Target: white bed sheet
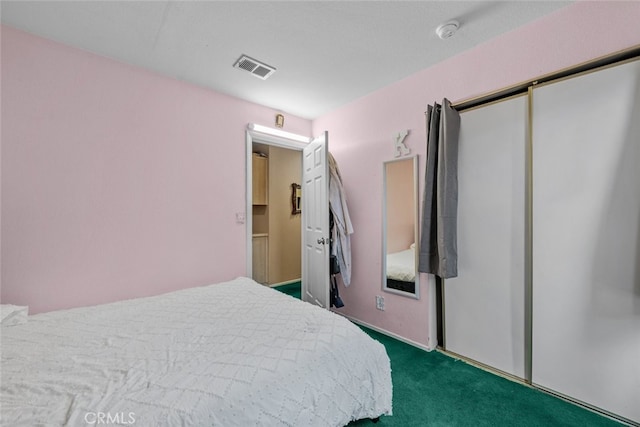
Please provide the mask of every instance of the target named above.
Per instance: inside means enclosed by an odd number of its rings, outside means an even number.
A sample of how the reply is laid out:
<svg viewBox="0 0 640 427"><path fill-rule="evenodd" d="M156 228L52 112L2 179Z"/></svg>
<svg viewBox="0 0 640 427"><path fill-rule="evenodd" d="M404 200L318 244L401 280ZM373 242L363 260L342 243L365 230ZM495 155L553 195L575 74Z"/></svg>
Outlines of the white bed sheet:
<svg viewBox="0 0 640 427"><path fill-rule="evenodd" d="M403 281L414 282L415 280L415 250L411 248L409 249L398 252L387 254L386 266L387 272L387 277L391 279Z"/></svg>
<svg viewBox="0 0 640 427"><path fill-rule="evenodd" d="M342 426L352 420L390 414L392 391L389 360L384 347L343 317L295 299L244 277L229 282L93 307L71 309L31 316L26 324L2 327L1 346L1 420L3 425L87 425L102 413L123 425L160 426Z"/></svg>

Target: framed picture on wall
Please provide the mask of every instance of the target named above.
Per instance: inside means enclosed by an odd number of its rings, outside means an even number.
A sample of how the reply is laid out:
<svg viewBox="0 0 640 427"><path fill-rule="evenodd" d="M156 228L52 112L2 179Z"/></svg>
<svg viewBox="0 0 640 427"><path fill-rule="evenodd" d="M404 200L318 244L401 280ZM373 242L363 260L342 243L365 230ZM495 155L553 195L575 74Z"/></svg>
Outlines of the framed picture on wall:
<svg viewBox="0 0 640 427"><path fill-rule="evenodd" d="M292 182L291 186L292 194L291 198L292 206L292 215L300 214L301 212L301 185Z"/></svg>

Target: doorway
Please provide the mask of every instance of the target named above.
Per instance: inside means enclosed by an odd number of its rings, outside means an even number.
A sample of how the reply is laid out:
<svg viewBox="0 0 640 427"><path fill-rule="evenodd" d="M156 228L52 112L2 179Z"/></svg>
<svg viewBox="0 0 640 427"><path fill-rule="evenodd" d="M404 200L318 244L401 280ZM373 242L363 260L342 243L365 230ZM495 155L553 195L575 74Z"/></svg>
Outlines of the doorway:
<svg viewBox="0 0 640 427"><path fill-rule="evenodd" d="M301 244L302 272L301 289L303 301L309 302L328 309L330 301L329 282L329 255L330 245L328 185L329 179L328 144L328 131L315 138L310 138L255 124L249 124L246 133L246 213L253 212L253 143L257 143L299 151L302 158L301 177L301 192L306 195L301 198L302 208L296 198L296 207L302 211L301 226ZM249 213L246 217L246 269L248 277L253 277L253 215Z"/></svg>
<svg viewBox="0 0 640 427"><path fill-rule="evenodd" d="M296 189L301 185L302 151L258 142L252 142L252 182L253 186L252 197L252 278L258 282L270 286L289 284L301 281L302 270L301 233L302 227L300 210L296 208Z"/></svg>
<svg viewBox="0 0 640 427"><path fill-rule="evenodd" d="M300 281L302 274L302 244L301 237L302 227L300 214L293 214L291 196L291 184L295 183L300 184L302 173L302 151L307 145L308 138L282 132L282 137L266 133L253 131L253 125L249 125L246 137L246 197L247 257L246 275L267 286L281 285ZM254 191L254 187L263 185L265 189ZM256 168L256 162L263 165ZM254 175L263 174L262 178Z"/></svg>

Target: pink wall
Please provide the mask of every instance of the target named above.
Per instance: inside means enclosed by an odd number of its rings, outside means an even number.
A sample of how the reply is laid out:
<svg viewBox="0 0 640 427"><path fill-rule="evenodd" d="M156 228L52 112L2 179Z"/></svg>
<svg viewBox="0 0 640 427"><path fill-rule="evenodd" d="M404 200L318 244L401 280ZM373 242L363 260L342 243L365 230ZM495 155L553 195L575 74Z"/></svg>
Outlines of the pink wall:
<svg viewBox="0 0 640 427"><path fill-rule="evenodd" d="M385 311L375 310L375 295L382 295L381 282L382 162L393 158L393 135L409 128L411 132L405 141L412 152L420 154L419 167L424 170L426 136L424 114L427 104L446 97L454 102L524 81L610 53L640 44L640 2L578 2L524 27L490 41L333 111L313 121L313 134L328 129L330 148L339 164L346 189L350 212L355 231L352 237L352 284L340 292L346 306L340 311L354 318L427 346L434 346L433 336L429 341L429 330L433 331L427 298L427 275L421 275L421 300L416 300L384 292ZM423 172L420 178L422 195Z"/></svg>
<svg viewBox="0 0 640 427"><path fill-rule="evenodd" d="M32 312L118 300L228 279L245 273L245 226L235 222L235 212L244 212L244 127L248 121L271 125L274 111L36 37L2 26L2 195L1 200L2 302L30 305ZM393 158L392 136L401 130L412 129L406 144L420 156L420 168L424 168L424 114L426 103L446 97L455 101L513 84L640 43L640 2L579 2L525 27L495 39L336 110L312 122L287 116L287 131L313 135L328 129L331 150L340 164L355 232L353 239L353 285L340 291L347 305L341 311L350 316L422 344L429 345L430 316L424 274L420 301L385 293L385 312L375 310L374 295L381 294L381 252L382 162Z"/></svg>
<svg viewBox="0 0 640 427"><path fill-rule="evenodd" d="M272 125L276 111L55 43L2 26L2 281L1 298L3 303L28 304L32 313L73 306L90 305L226 280L246 273L245 225L236 223L235 212L245 212L245 127L248 122ZM310 135L311 121L287 116L287 131Z"/></svg>

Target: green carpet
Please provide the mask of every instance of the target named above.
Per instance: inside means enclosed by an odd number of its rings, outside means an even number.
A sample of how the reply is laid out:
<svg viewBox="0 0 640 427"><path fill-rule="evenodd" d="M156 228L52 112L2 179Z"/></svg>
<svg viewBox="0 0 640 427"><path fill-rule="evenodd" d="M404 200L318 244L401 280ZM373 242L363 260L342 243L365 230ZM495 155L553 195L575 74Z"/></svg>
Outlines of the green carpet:
<svg viewBox="0 0 640 427"><path fill-rule="evenodd" d="M293 283L283 285L275 286L274 289L299 299L301 298L301 283L302 282L298 281Z"/></svg>
<svg viewBox="0 0 640 427"><path fill-rule="evenodd" d="M490 373L436 351L427 352L366 328L361 329L384 345L391 361L393 389L393 415L384 417L375 425L369 419L352 422L348 426L369 426L374 427L399 426L519 426L572 426L581 427L620 426L620 423L537 390ZM292 285L285 285L289 294L296 293Z"/></svg>

